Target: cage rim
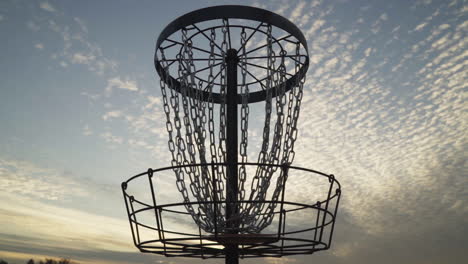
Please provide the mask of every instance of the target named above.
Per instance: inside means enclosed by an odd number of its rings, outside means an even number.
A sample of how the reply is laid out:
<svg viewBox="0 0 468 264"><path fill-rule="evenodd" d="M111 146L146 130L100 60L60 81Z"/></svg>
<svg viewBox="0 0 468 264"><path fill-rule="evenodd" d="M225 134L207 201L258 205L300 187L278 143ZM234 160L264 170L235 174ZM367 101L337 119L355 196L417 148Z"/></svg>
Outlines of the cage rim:
<svg viewBox="0 0 468 264"><path fill-rule="evenodd" d="M275 209L275 215L283 216L290 211L309 209L316 210L325 216L313 224L314 220L304 228L285 231L284 227L288 226L285 220L278 222L278 232L273 230L266 234L258 233L262 235L268 235L272 238L277 235L277 239L263 242L254 242L246 238L243 244L238 244L241 258L274 257L303 254L309 254L330 248L341 195L341 185L334 175L296 166L267 164L260 164L267 166L287 167L312 173L329 179L329 191L326 199L315 203L307 204L284 201L264 201L268 203L291 204L303 207L280 211ZM169 170L175 167L218 165L228 166L228 163L208 163L204 164L187 164L179 166L172 166L155 169L149 169L145 172L136 175L121 184L127 209L127 213L132 233L134 245L142 252L153 253L171 257L208 258L221 258L225 256L224 246L229 245L216 238L221 237L226 233L201 233L199 228L192 229L191 233L178 232L171 229L164 228L162 218L160 227L154 227L138 222L136 215L140 212L147 210L155 210L156 218L161 217L160 213L169 207L181 206L185 203L177 203L154 205L143 203L127 193L127 183L141 176L154 177L154 172ZM155 237L160 239L140 240L140 235L137 230L139 226L156 232ZM130 213L128 203L131 198L133 202L138 202L147 207L136 210L131 206L133 212ZM313 231L315 235L310 234L307 238L298 238L293 235ZM225 203L225 201L192 201L191 204L212 203ZM333 206L327 206L333 199L337 199ZM253 234L239 234L239 239L242 243L242 236ZM331 230L324 234L324 230L328 225ZM239 163L238 165L246 164L255 165L260 163ZM151 243L161 243L160 246L151 245ZM184 212L172 211L170 213L182 213ZM286 243L296 243L292 245L283 245ZM245 201L236 201L240 204Z"/></svg>
<svg viewBox="0 0 468 264"><path fill-rule="evenodd" d="M337 179L335 178L334 174L328 174L315 170L303 167L296 166L288 164L273 164L269 163L247 162L238 162L233 165L240 166L246 165L249 166L270 166L279 168L284 167L291 169L306 171L326 177L331 181L331 180L335 181L338 185L341 190L341 185ZM167 166L154 169L150 168L146 171L135 175L131 177L122 183L122 188L134 179L147 174L151 171L153 174L161 171L168 170L176 168L184 168L194 166L228 166L232 164L225 162L213 162L209 163L195 163L185 164L174 166Z"/></svg>
<svg viewBox="0 0 468 264"><path fill-rule="evenodd" d="M296 73L285 81L271 88L274 94L284 86L286 92L290 90L304 78L309 66L308 46L305 37L299 28L289 20L277 14L267 10L255 7L240 5L218 5L204 8L192 11L181 16L174 20L165 27L157 39L154 57L154 62L155 68L160 77L170 88L175 90L180 93L183 90L198 90L193 88L184 86L175 78L168 73L161 64L157 56L157 53L165 39L166 39L172 34L190 25L206 21L220 19L245 19L268 23L282 29L296 38L304 48L306 52L305 62ZM267 96L267 90L262 90L249 93L247 103L254 103L264 101ZM218 93L210 93L200 90L198 91L201 95L200 99L206 101L211 100L216 103L222 103L223 99L222 95ZM237 103L242 105L242 96L237 94Z"/></svg>

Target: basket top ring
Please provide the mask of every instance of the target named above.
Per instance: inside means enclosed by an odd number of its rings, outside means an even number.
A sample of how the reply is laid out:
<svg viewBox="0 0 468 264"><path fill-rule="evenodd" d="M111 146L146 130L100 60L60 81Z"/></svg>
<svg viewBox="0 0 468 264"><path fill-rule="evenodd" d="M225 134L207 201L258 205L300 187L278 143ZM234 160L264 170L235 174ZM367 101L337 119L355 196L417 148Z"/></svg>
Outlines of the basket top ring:
<svg viewBox="0 0 468 264"><path fill-rule="evenodd" d="M306 54L304 62L295 74L290 74L286 80L271 88L273 97L277 95L280 89L284 89L284 93L288 91L298 84L300 80L304 78L309 66L308 48L306 40L303 34L297 26L287 19L270 11L254 7L235 5L223 5L199 9L181 16L173 21L165 27L157 39L154 60L155 67L162 80L171 88L180 93L186 88L188 94L193 94L198 93L202 95L198 98L204 101L210 100L215 103L222 103L225 96L215 92L211 93L183 85L164 68L158 55L158 50L162 48L162 44L166 40L173 34L188 27L197 23L213 20L222 19L242 19L260 22L274 26L286 32L296 39L305 51ZM263 101L267 98L267 91L264 89L256 91L250 92L247 99L248 103L253 103ZM237 103L241 105L243 101L242 95L237 94Z"/></svg>

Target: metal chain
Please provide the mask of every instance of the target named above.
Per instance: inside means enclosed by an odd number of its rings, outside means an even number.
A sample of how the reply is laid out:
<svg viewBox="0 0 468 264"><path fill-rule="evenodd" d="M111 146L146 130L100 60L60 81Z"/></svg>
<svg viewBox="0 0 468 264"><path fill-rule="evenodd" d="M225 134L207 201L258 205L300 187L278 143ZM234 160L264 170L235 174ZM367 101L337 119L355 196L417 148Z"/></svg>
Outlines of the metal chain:
<svg viewBox="0 0 468 264"><path fill-rule="evenodd" d="M294 148L294 144L297 138L297 123L299 116L303 92L303 87L305 80L305 76L304 78L297 80L295 86L294 84L289 94L287 123L286 128L285 143L283 147L283 156L281 162L286 165L291 164L293 160L295 155ZM277 201L280 194L283 190L284 186L283 186L286 181L288 175L285 175L281 169L276 185L277 186L275 189L271 199ZM269 213L265 219L264 226L268 226L272 222L273 218L273 213L276 206L273 204L269 204ZM300 52L300 44L301 43L297 42L295 52L296 58L299 58ZM298 74L300 69L300 62L297 60L295 60L295 74ZM293 106L295 101L295 106Z"/></svg>
<svg viewBox="0 0 468 264"><path fill-rule="evenodd" d="M220 88L219 95L220 93L221 102L219 106L219 137L218 152L219 162L224 163L226 162L226 126L227 122L226 107L226 99L227 79L225 70L221 70L220 75ZM227 41L228 35L227 23L226 19L223 19L223 27L221 28L222 34L222 39L221 48L223 55L227 53L228 47ZM217 173L222 176L224 182L226 182L226 170L225 166L219 166Z"/></svg>
<svg viewBox="0 0 468 264"><path fill-rule="evenodd" d="M241 118L240 122L241 126L241 137L239 149L239 153L241 158L241 163L246 163L248 160L248 155L247 151L248 147L248 124L249 108L248 101L249 89L246 78L247 74L247 70L246 47L245 49L247 35L244 28L242 28L240 44L242 48L240 51L241 53L241 57L240 61L241 65L241 98L242 102L241 109ZM244 200L245 196L245 190L244 185L247 178L247 174L245 165L240 165L238 174L239 176L238 182L239 186L238 188L239 192L239 200ZM241 204L243 211L248 204Z"/></svg>
<svg viewBox="0 0 468 264"><path fill-rule="evenodd" d="M226 100L227 78L225 70L225 62L216 64L215 49L220 47L223 58L229 48L227 19L222 19L223 27L209 29L209 52L207 81L197 80L192 40L193 35L189 36L190 29L185 28L181 32L182 48L176 57L178 64L177 73L181 88L177 92L170 78L160 81L167 131L169 136L168 145L172 159L172 166L192 164L226 163ZM283 184L287 177L276 165L291 164L295 155L294 146L297 136L297 126L304 82L304 78L295 81L293 86L286 96L287 71L285 59L288 55L284 48L275 54L276 45L271 25L265 24L266 29L267 77L262 87L265 91L265 115L262 141L257 159L258 163L270 164L275 166L258 166L252 178L250 190L246 192L247 172L245 165L238 165L238 199L256 201L252 203L240 203L240 225L248 232L259 232L272 223L275 214L276 204L263 202L267 200L277 201L284 187ZM183 168L174 168L177 189L181 193L186 210L192 217L197 225L208 232L212 232L216 222L220 228L225 222L225 204L200 203L196 209L191 203L190 199L200 202L225 201L226 166L212 164L210 168L206 166L187 166ZM246 28L242 26L240 36L239 64L241 77L239 86L241 98L240 121L240 136L239 149L240 163L248 163L249 94L246 44L247 40ZM294 71L298 75L301 65L299 58L301 45L297 42ZM165 59L164 49L160 49L163 69L168 73L171 64ZM215 106L213 93L219 93L221 102ZM216 44L216 30L221 31L220 46ZM202 98L202 92L206 92L209 98ZM272 179L276 179L276 183L271 183Z"/></svg>
<svg viewBox="0 0 468 264"><path fill-rule="evenodd" d="M183 109L183 119L185 130L185 143L181 137L180 142L183 142L186 148L181 150L183 159L182 163L183 165L190 164L196 164L195 147L193 141L193 130L192 123L190 119L191 109L188 98L190 98L194 95L191 94L195 84L193 72L196 70L193 61L192 41L187 35L187 30L185 27L182 31L182 39L183 47L181 59L179 63L178 74L181 84L182 105ZM200 183L199 167L192 166L183 167L190 180L190 189L193 196L198 200L205 196L205 192ZM197 225L203 226L207 223L201 223L200 216L202 214L195 214L195 210L190 212ZM199 206L198 211L200 212L203 207ZM197 124L193 124L195 128ZM190 201L188 197L186 199Z"/></svg>
<svg viewBox="0 0 468 264"><path fill-rule="evenodd" d="M272 111L272 99L273 95L272 91L274 86L273 72L276 58L274 57L272 31L272 27L269 23L267 26L267 71L266 88L265 111L265 120L263 132L263 140L261 149L258 158L258 163L267 163L268 157L269 156L268 152L270 133L270 123ZM248 214L253 216L253 222L259 222L263 217L262 213L265 203L261 202L265 200L266 192L266 181L271 170L271 166L258 166L256 173L252 180L251 191L249 200L260 201L252 204L248 211ZM257 225L251 225L257 229Z"/></svg>
<svg viewBox="0 0 468 264"><path fill-rule="evenodd" d="M284 117L284 107L286 103L285 88L287 77L286 79L286 74L285 57L287 54L284 49L280 51L281 58L281 62L278 71L278 94L276 98L277 122L275 126L275 135L274 140L272 145L275 147L273 152L273 147L271 152L270 163L276 165L280 164L280 160L279 159L282 140L284 137L285 145L286 145L288 133L283 137ZM259 227L263 228L271 224L274 216L274 211L277 205L277 204L271 202L266 210L266 215L259 224ZM277 179L276 186L273 192L272 199L273 201L277 201L280 193L283 188L283 180L285 176L283 173L283 170L280 170L280 174ZM283 148L283 155L288 155L290 149ZM268 183L268 185L271 181L271 175L269 175ZM277 171L278 167L274 167L273 173ZM286 132L288 129L288 125L286 125ZM283 161L281 159L281 164Z"/></svg>
<svg viewBox="0 0 468 264"><path fill-rule="evenodd" d="M276 58L273 46L272 29L271 25L268 25L267 36L268 45L267 48L267 54L268 58L267 63L268 70L269 82L268 88L273 92L273 88L278 86L278 75L275 69ZM276 94L276 104L275 104L277 115L277 121L273 132L271 148L267 158L269 164L275 164L275 159L278 148L278 138L278 134L281 128L278 122L282 113L278 108L278 94ZM276 167L272 166L267 166L263 172L259 187L258 196L255 198L260 201L265 200L270 181ZM270 217L268 210L264 211L265 203L258 203L258 212L256 212L257 216L255 218L257 222L255 226L258 229L263 229Z"/></svg>
<svg viewBox="0 0 468 264"><path fill-rule="evenodd" d="M210 47L209 66L209 70L208 83L206 89L209 93L208 104L208 126L210 147L211 161L213 163L218 163L217 150L216 144L214 116L214 102L212 97L214 85L215 78L214 73L215 55L214 55L216 43L216 33L215 29L211 29L210 34ZM224 176L224 170L222 166L214 165L213 168L213 175L210 176L213 180L212 184L216 190L215 192L213 189L213 199L217 201L221 201L225 199L224 182L223 180ZM221 218L222 214L218 212L217 216L219 218L214 221L223 222ZM216 206L215 210L222 212L224 206ZM223 70L223 66L219 66L221 71Z"/></svg>
<svg viewBox="0 0 468 264"><path fill-rule="evenodd" d="M168 145L172 158L171 162L172 166L176 166L180 164L181 158L180 150L182 146L179 140L181 138L180 131L181 126L180 123L180 119L178 115L178 104L178 94L174 93L174 89L172 89L172 83L168 77L168 80L161 79L160 82L161 91L163 96L163 102L164 110L166 117L166 127L169 136ZM180 193L182 194L184 201L189 201L188 197L188 193L186 189L185 183L184 172L179 168L173 168L176 176L176 185ZM164 50L161 50L161 58L162 66L166 72L169 72L169 65L166 60ZM191 214L195 214L193 207L189 204L186 203L185 206L186 210ZM168 101L166 85L166 80L169 85L169 89L171 94ZM171 120L172 120L170 108L174 109L173 110L174 116L174 125L173 127ZM175 136L175 140L177 143L174 142L174 126L176 129ZM177 144L177 154L176 151L176 146Z"/></svg>

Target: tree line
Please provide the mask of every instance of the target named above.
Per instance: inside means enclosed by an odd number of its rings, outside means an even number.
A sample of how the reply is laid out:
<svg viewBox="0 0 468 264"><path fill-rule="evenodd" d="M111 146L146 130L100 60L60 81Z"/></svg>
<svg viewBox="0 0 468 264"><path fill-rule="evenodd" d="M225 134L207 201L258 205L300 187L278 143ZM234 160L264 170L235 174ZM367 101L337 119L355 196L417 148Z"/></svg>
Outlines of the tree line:
<svg viewBox="0 0 468 264"><path fill-rule="evenodd" d="M44 260L40 260L37 262L34 261L36 260L30 259L30 260L25 263L27 264L72 264L72 262L68 259L59 259L61 260L47 259L47 258ZM7 264L9 263L3 260L0 260L0 264ZM76 262L73 263L77 264Z"/></svg>

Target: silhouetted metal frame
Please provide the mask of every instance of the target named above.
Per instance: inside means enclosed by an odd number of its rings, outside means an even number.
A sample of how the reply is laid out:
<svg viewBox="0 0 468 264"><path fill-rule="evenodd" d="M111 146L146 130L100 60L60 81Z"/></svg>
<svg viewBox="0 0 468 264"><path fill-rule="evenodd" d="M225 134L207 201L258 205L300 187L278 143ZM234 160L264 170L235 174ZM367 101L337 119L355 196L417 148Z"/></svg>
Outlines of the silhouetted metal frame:
<svg viewBox="0 0 468 264"><path fill-rule="evenodd" d="M217 6L200 9L186 14L176 19L163 29L157 40L154 61L155 67L160 77L170 88L180 92L184 89L191 90L195 89L191 87L185 87L175 78L168 73L161 64L157 56L158 49L165 49L169 46L161 46L163 42L167 40L175 45L177 41L168 39L174 33L188 27L193 27L199 31L197 34L203 34L201 30L197 28L196 23L212 20L225 19L246 19L263 23L253 30L258 31L260 26L264 23L265 25L270 24L285 31L297 39L304 48L307 53L305 56L305 61L300 68L298 72L288 78L284 83L280 83L276 86L271 88L273 96L278 95L283 86L286 92L296 86L300 80L304 77L308 69L309 63L307 42L304 36L298 27L287 19L270 11L254 7L231 5L225 5L223 6ZM255 91L248 94L248 103L253 103L262 101L266 99L266 90ZM221 94L217 93L209 93L205 91L199 91L201 100L207 101L210 97L214 103L221 103L223 99ZM237 103L242 104L242 95L237 95ZM225 54L218 54L220 60L224 60ZM190 91L185 94L196 94L196 91ZM278 42L278 39L274 38L273 42ZM232 27L239 27L237 24ZM245 28L251 28L246 25ZM220 27L211 27L215 29Z"/></svg>
<svg viewBox="0 0 468 264"><path fill-rule="evenodd" d="M253 163L238 163L234 160L224 163L191 164L161 168L136 175L121 184L134 244L140 251L159 254L171 257L175 256L205 258L224 258L230 245L241 246L238 250L241 258L262 257L277 257L300 254L308 254L330 248L341 192L341 186L334 176L315 171L286 164L280 165ZM326 198L313 204L299 203L285 200L285 189L287 176L283 178L280 201L258 201L248 200L218 201L214 194L214 201L205 201L159 204L155 195L157 187L153 182L153 178L163 171L193 166L211 166L212 175L215 175L214 166L241 166L272 166L281 167L282 173L288 175L290 170L300 170L328 178L330 184ZM199 29L197 23L213 20L222 20L226 22L229 43L227 48L232 50L230 29L235 28L254 30L243 45L257 32L268 34L260 27L270 25L281 29L290 34L279 38L272 36L272 40L283 51L282 41L303 45L306 54L292 55L281 55L276 57L287 57L299 63L299 70L293 74L286 72L287 80L270 89L273 97L287 92L294 87L305 77L309 64L307 43L302 33L295 25L285 18L269 11L253 7L228 5L205 8L188 13L171 22L162 32L157 40L154 61L156 70L168 87L182 93L187 88L186 95L201 93L201 100L222 103L224 99L220 93L209 94L205 91L194 91L192 87L185 87L164 68L158 58L158 51L180 45L179 55L184 44L169 37L178 31L196 29L196 33L188 36L189 40L201 34L209 38L205 33L225 26L217 26ZM242 203L259 203L274 204L278 210L273 213L279 215L277 232L273 234L235 234L220 233L217 220L218 209L222 204L239 208ZM199 226L191 234L164 229L163 214L190 215L187 211L172 209L187 205L211 204L214 209L214 233L204 234ZM316 219L311 219L311 226L298 230L288 231L286 221L288 213L300 210L316 210ZM127 193L128 184L135 179L147 175L152 199L150 204L145 203ZM255 81L247 84L259 83L263 90L250 92L248 96L248 104L265 100L267 96L266 86L261 82L272 76L267 76L260 80L239 64ZM214 42L221 54L216 53L215 66L220 66L220 71L212 80L214 85L221 85L215 81L218 75L227 68L227 54ZM151 226L141 223L137 215L150 210L155 215L155 225ZM228 19L245 19L259 22L257 27L242 25L231 25ZM156 239L145 240L140 236L142 227L155 231ZM292 235L308 232L313 231L313 238L308 239L298 238ZM237 94L231 96L231 104L241 104L243 95ZM248 65L275 72L279 69L270 69L254 63L244 62ZM212 52L192 45L192 49L207 53ZM170 66L181 59L165 59ZM267 46L263 45L247 52L246 55ZM286 210L284 205L294 205L296 208ZM247 59L264 59L268 57L254 56ZM330 232L324 235L324 227L330 227ZM199 68L195 73L209 69L210 67ZM212 178L213 189L216 193L216 186ZM193 61L208 59L200 58L193 58ZM335 201L334 207L330 207L330 202ZM135 204L142 208L135 210ZM208 82L195 76L199 81ZM161 45L166 42L170 43L165 46ZM293 242L289 246L286 242ZM301 57L305 58L303 63Z"/></svg>
<svg viewBox="0 0 468 264"><path fill-rule="evenodd" d="M215 258L224 258L226 254L225 246L230 244L226 241L233 240L232 244L240 245L238 250L240 258L271 257L277 257L302 254L309 254L330 248L341 194L341 186L334 176L313 170L284 164L278 165L259 163L238 163L237 166L271 166L280 167L285 174L292 170L298 170L310 173L316 176L327 177L330 184L327 195L324 199L313 204L307 204L284 200L285 180L284 180L280 201L265 200L260 202L268 204L274 202L279 209L273 213L279 216L277 233L273 233L257 235L253 234L238 234L223 240L224 233L218 233L217 221L215 221L215 232L208 235L202 233L200 227L192 233L187 233L164 229L162 214L189 215L185 210L179 211L170 208L187 205L210 204L214 207L220 204L225 204L226 201L213 201L181 203L158 204L155 195L155 186L152 179L157 176L159 172L170 171L174 169L195 166L204 166L211 167L212 171L215 166L230 166L226 163L209 163L205 164L191 164L152 169L134 176L122 183L122 189L133 239L135 246L142 252L154 253L170 257ZM287 231L286 217L288 213L300 210L317 210L317 219L310 219L311 225L299 230ZM145 203L127 193L127 188L134 179L148 176L150 184L152 204ZM153 211L155 216L155 226L149 226L138 221L137 215L148 210ZM144 240L140 237L140 227L155 231L157 239ZM310 231L314 231L314 237L307 239L292 236ZM260 201L250 200L241 200L234 202L240 205L244 203L256 203ZM292 205L297 207L289 210L284 209L284 205ZM330 228L328 235L324 237L324 230L326 226ZM142 208L135 210L133 203L139 204ZM176 237L167 238L166 233ZM285 242L294 243L286 246ZM336 201L331 208L330 203ZM161 245L153 245L158 242Z"/></svg>

